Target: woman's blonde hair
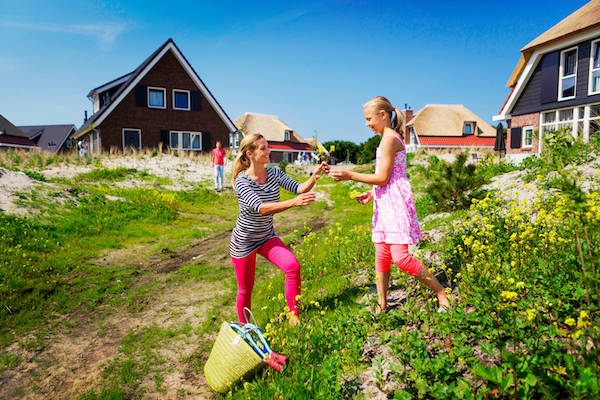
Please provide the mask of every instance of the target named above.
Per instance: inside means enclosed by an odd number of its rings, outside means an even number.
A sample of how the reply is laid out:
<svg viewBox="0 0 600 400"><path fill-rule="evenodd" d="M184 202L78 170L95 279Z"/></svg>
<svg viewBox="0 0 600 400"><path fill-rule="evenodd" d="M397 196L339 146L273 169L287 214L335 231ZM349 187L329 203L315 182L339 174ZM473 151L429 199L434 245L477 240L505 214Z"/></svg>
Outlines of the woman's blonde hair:
<svg viewBox="0 0 600 400"><path fill-rule="evenodd" d="M261 134L254 133L245 136L240 144L240 152L235 161L232 169L233 183L235 188L235 181L238 175L242 172L246 170L250 167L250 161L245 153L248 151L254 151L257 147L257 142L264 138Z"/></svg>
<svg viewBox="0 0 600 400"><path fill-rule="evenodd" d="M398 111L392 104L388 99L382 96L378 96L373 98L364 104L363 108L371 107L370 108L377 112L382 110L390 114L390 120L392 124L392 129L403 137L405 133L402 131L403 119L403 114L398 112Z"/></svg>

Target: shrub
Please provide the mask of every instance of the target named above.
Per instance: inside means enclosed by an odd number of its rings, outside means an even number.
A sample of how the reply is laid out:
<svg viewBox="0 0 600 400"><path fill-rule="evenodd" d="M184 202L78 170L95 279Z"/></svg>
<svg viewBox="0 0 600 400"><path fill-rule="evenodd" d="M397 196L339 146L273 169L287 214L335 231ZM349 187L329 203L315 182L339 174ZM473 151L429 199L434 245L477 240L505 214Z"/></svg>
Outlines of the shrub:
<svg viewBox="0 0 600 400"><path fill-rule="evenodd" d="M278 167L281 171L286 172L286 169L289 163L288 161L282 160L278 165Z"/></svg>
<svg viewBox="0 0 600 400"><path fill-rule="evenodd" d="M430 182L426 189L433 202L440 210L449 211L453 211L466 208L470 205L472 199L481 195L480 187L484 184L486 178L476 173L476 166L472 164L466 165L467 155L463 153L457 156L456 160L452 163L440 161L435 157L430 158L430 165L427 171L427 176Z"/></svg>

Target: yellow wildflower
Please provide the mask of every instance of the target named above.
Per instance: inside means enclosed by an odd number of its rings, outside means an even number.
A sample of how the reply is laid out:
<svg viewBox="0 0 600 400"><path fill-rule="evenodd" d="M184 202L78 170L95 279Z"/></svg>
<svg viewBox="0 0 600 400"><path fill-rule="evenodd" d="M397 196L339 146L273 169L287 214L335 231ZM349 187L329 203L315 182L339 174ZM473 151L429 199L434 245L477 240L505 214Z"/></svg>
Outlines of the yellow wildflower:
<svg viewBox="0 0 600 400"><path fill-rule="evenodd" d="M573 326L576 324L575 319L570 317L565 320L565 324L572 327Z"/></svg>

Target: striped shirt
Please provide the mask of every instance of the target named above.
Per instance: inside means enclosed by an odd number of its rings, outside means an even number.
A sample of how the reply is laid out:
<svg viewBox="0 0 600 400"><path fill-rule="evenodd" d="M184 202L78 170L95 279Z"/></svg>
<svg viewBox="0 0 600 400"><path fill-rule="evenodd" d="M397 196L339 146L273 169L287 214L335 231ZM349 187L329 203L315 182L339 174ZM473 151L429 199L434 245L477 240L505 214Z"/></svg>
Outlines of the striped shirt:
<svg viewBox="0 0 600 400"><path fill-rule="evenodd" d="M238 258L246 257L268 240L276 236L273 227L273 215L260 215L259 208L263 203L280 202L280 187L294 193L298 193L299 183L288 176L280 169L267 168L267 179L265 183L261 184L253 180L244 172L240 173L235 181L235 188L239 204L239 213L235 227L232 232L230 250L231 257Z"/></svg>

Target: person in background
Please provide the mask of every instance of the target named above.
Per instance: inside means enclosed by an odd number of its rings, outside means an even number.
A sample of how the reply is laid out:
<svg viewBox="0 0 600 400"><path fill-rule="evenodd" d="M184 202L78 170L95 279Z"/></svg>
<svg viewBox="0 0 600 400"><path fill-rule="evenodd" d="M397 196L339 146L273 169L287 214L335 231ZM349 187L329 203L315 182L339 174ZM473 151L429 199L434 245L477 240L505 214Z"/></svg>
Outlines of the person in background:
<svg viewBox="0 0 600 400"><path fill-rule="evenodd" d="M422 236L420 229L410 183L406 175L406 151L402 138L402 116L385 97L377 96L363 105L363 109L367 127L371 128L374 133L382 135L381 141L376 153L376 169L374 174L359 173L347 170L331 170L330 175L335 181L351 180L373 185L373 189L355 197L357 201L364 205L373 200L372 238L375 248L376 283L378 292L379 307L378 313L386 310L390 275L390 267L392 261L403 271L415 277L436 294L439 302L438 312L445 312L450 306L445 289L420 261L408 253L408 245L418 243Z"/></svg>
<svg viewBox="0 0 600 400"><path fill-rule="evenodd" d="M220 141L216 141L216 146L212 151L212 158L215 171L215 190L220 192L223 188L224 161L226 152L222 147Z"/></svg>

